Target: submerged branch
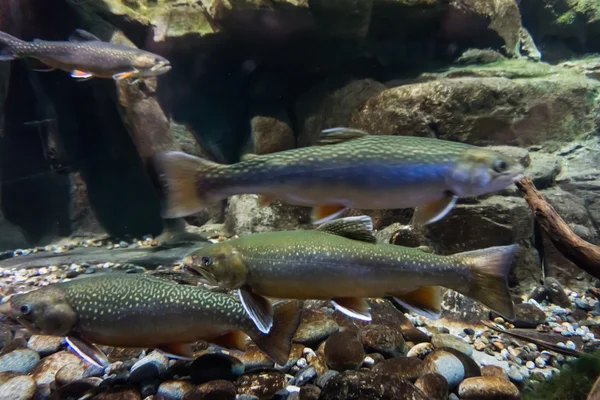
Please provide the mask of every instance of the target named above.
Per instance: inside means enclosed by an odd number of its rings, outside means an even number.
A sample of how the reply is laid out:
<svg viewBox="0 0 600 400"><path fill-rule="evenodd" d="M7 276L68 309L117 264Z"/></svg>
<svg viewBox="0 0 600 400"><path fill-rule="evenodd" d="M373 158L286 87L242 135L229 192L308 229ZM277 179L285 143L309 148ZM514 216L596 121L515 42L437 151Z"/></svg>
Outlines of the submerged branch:
<svg viewBox="0 0 600 400"><path fill-rule="evenodd" d="M600 279L600 247L590 243L577 236L564 220L560 217L556 211L542 196L533 183L530 178L526 177L517 182L517 186L523 193L525 199L534 213L536 219L548 237L552 242L558 251L566 258L577 266L591 275Z"/></svg>

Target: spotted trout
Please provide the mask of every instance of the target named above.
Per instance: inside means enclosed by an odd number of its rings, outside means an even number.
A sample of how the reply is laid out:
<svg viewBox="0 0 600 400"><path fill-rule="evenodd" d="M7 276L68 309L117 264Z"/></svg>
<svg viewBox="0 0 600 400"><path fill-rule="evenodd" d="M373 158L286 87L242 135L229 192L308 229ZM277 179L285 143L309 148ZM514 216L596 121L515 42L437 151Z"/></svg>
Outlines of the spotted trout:
<svg viewBox="0 0 600 400"><path fill-rule="evenodd" d="M522 177L523 166L494 151L480 147L444 140L407 136L374 136L360 130L345 128L335 128L323 131L317 146L294 149L266 155L253 155L236 164L223 165L179 152L167 152L156 154L154 163L163 189L164 205L163 216L167 218L183 217L198 212L209 203L239 194L256 194L261 196L260 204L265 205L276 199L288 204L313 207L312 217L313 223L322 223L337 217L347 208L378 209L416 208L413 223L421 226L441 219L452 209L458 198L476 196L504 189Z"/></svg>
<svg viewBox="0 0 600 400"><path fill-rule="evenodd" d="M69 72L72 77L83 80L93 78L112 78L116 80L120 80L132 77L137 78L156 76L168 72L171 68L170 62L165 58L155 54L132 47L104 42L92 34L83 30L77 30L70 35L67 41L45 41L36 39L32 42L24 41L0 31L0 60L12 60L20 58L33 58L38 60L49 67L46 71L57 69Z"/></svg>
<svg viewBox="0 0 600 400"><path fill-rule="evenodd" d="M397 245L376 243L371 219L366 216L343 218L328 222L313 230L303 230L257 233L206 246L187 255L183 264L191 270L197 272L213 285L238 290L245 308L261 329L266 331L273 322L270 304L266 297L294 299L312 299L331 300L335 308L350 316L368 321L372 318L365 298L391 297L407 308L432 318L438 318L441 312L440 286L455 290L480 302L509 319L514 319L514 309L507 282L507 275L519 245L501 246L443 256Z"/></svg>
<svg viewBox="0 0 600 400"><path fill-rule="evenodd" d="M11 297L9 301L0 305L0 312L17 321L34 333L65 337L75 352L88 361L101 366L106 365L106 357L93 343L118 347L156 348L171 356L189 359L193 356L190 344L201 339L223 346L244 350L247 334L262 351L279 364L285 364L289 356L292 338L299 324L302 310L302 302L295 301L282 303L276 306L273 326L268 334L260 332L245 312L241 303L232 295L208 291L197 286L178 284L170 280L150 276L146 274L104 273L96 276L82 277Z"/></svg>

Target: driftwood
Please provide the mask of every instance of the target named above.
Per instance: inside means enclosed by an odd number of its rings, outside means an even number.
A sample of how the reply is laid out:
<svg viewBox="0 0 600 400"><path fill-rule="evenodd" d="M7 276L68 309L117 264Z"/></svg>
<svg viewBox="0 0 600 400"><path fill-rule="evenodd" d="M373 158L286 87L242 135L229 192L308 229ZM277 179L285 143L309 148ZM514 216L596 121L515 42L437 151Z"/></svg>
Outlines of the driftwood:
<svg viewBox="0 0 600 400"><path fill-rule="evenodd" d="M590 391L588 395L586 400L600 400L600 377L599 377Z"/></svg>
<svg viewBox="0 0 600 400"><path fill-rule="evenodd" d="M566 258L580 268L596 278L600 279L600 247L592 244L578 237L564 220L560 217L554 208L549 204L545 200L536 188L530 178L526 177L517 182L517 186L523 193L525 199L534 213L536 218L543 230L559 252Z"/></svg>

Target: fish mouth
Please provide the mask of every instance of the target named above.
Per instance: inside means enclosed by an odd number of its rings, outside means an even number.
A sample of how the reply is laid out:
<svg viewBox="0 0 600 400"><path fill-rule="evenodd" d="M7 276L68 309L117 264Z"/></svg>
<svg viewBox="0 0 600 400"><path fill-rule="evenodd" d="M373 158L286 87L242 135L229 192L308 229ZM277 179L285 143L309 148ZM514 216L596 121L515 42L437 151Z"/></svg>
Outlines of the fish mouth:
<svg viewBox="0 0 600 400"><path fill-rule="evenodd" d="M150 71L151 72L158 75L159 74L165 73L172 69L170 62L167 61L158 63L151 68Z"/></svg>

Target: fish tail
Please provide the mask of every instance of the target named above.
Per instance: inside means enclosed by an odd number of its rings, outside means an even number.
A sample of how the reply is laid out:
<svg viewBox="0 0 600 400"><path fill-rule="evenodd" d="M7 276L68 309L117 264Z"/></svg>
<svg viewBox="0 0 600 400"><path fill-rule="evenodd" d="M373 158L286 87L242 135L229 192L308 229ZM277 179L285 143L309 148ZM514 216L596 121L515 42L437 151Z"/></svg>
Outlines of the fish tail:
<svg viewBox="0 0 600 400"><path fill-rule="evenodd" d="M163 202L163 207L162 214L164 218L175 218L184 217L199 212L205 206L205 202L201 192L201 180L203 175L203 171L209 168L220 167L221 165L210 161L181 152L173 151L157 153L153 159L153 164L158 177L159 188Z"/></svg>
<svg viewBox="0 0 600 400"><path fill-rule="evenodd" d="M300 323L303 306L303 301L295 300L291 300L275 306L274 311L274 320L273 325L268 334L264 334L257 329L248 335L263 352L279 365L284 365L288 360L291 352L292 340Z"/></svg>
<svg viewBox="0 0 600 400"><path fill-rule="evenodd" d="M470 268L470 273L468 279L468 287L465 291L461 290L458 291L476 300L510 320L515 318L514 306L509 289L507 277L519 246L515 244L512 245L491 247L484 249L459 253L452 256L455 257L466 263Z"/></svg>
<svg viewBox="0 0 600 400"><path fill-rule="evenodd" d="M0 61L7 61L16 59L27 55L30 45L28 42L24 41L6 33L0 31Z"/></svg>

